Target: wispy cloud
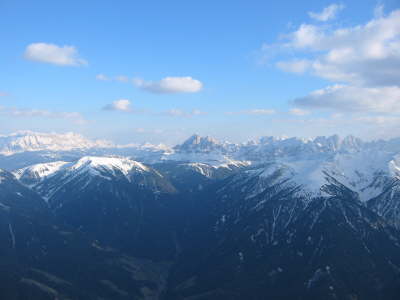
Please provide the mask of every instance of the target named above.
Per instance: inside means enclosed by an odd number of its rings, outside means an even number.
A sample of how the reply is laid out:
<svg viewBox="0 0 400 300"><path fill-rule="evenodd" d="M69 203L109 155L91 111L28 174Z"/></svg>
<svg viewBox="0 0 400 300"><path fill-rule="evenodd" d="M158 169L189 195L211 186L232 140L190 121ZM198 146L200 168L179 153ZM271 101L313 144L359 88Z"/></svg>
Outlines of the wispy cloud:
<svg viewBox="0 0 400 300"><path fill-rule="evenodd" d="M69 46L67 45L63 46L59 46L54 44L44 43L32 43L26 47L24 55L25 59L33 61L52 64L60 66L76 66L87 65L87 61L79 57L78 52L75 46Z"/></svg>
<svg viewBox="0 0 400 300"><path fill-rule="evenodd" d="M144 134L161 134L165 132L163 129L152 129L140 128L136 128L133 130L135 133Z"/></svg>
<svg viewBox="0 0 400 300"><path fill-rule="evenodd" d="M343 9L344 9L344 5L340 4L331 4L323 9L322 11L318 13L316 12L309 12L308 14L311 18L316 20L318 21L325 22L329 20L334 19L339 11Z"/></svg>
<svg viewBox="0 0 400 300"><path fill-rule="evenodd" d="M115 80L121 82L129 82L129 78L127 76L121 75L119 75L115 77Z"/></svg>
<svg viewBox="0 0 400 300"><path fill-rule="evenodd" d="M96 75L96 80L103 81L117 81L126 83L130 81L129 77L124 75L120 75L112 77L106 75L102 73Z"/></svg>
<svg viewBox="0 0 400 300"><path fill-rule="evenodd" d="M107 81L111 80L109 77L103 74L97 74L96 76L96 80L103 81Z"/></svg>
<svg viewBox="0 0 400 300"><path fill-rule="evenodd" d="M30 118L39 117L39 118L62 119L69 120L76 124L85 124L88 122L80 113L76 112L56 112L47 110L29 109L22 109L11 107L0 107L0 114L9 116L13 117Z"/></svg>
<svg viewBox="0 0 400 300"><path fill-rule="evenodd" d="M307 110L297 108L293 108L289 110L289 114L296 116L305 116L310 114L311 112Z"/></svg>
<svg viewBox="0 0 400 300"><path fill-rule="evenodd" d="M309 70L311 62L309 60L303 59L295 59L297 60L285 61L281 61L276 63L276 66L280 69L286 72L297 73L303 73Z"/></svg>
<svg viewBox="0 0 400 300"><path fill-rule="evenodd" d="M378 3L374 9L374 16L377 20L378 19L384 16L384 5L382 3Z"/></svg>
<svg viewBox="0 0 400 300"><path fill-rule="evenodd" d="M276 113L276 111L272 109L252 109L248 110L245 110L233 112L228 112L225 114L230 115L272 115Z"/></svg>
<svg viewBox="0 0 400 300"><path fill-rule="evenodd" d="M1 92L0 90L0 97L3 97L8 96L8 93L4 92Z"/></svg>
<svg viewBox="0 0 400 300"><path fill-rule="evenodd" d="M126 99L120 99L114 101L110 104L107 105L103 107L103 110L114 111L128 112L132 112L132 109L130 100Z"/></svg>
<svg viewBox="0 0 400 300"><path fill-rule="evenodd" d="M206 115L208 113L204 112L203 112L197 109L194 109L190 111L186 111L179 109L171 109L161 113L164 115L170 116L173 117L184 117L188 118L196 116Z"/></svg>
<svg viewBox="0 0 400 300"><path fill-rule="evenodd" d="M176 93L196 93L202 90L203 86L202 82L191 77L187 76L188 77L166 77L158 81L146 81L142 79L138 78L133 79L134 85L139 88L149 92L161 94Z"/></svg>

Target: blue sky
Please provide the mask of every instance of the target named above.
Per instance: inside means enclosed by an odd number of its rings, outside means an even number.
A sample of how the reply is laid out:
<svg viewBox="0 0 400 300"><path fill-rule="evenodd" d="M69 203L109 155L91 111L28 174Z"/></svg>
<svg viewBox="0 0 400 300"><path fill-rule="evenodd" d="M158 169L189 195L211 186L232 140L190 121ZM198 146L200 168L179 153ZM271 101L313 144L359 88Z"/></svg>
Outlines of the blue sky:
<svg viewBox="0 0 400 300"><path fill-rule="evenodd" d="M399 128L400 98L400 6L398 1L278 1L272 4L265 1L34 1L1 0L0 5L0 34L2 41L0 56L0 135L19 130L67 132L72 131L82 133L90 137L105 138L120 142L155 142L176 143L194 132L234 141L242 141L264 135L312 136L334 134L354 134L367 138L392 137Z"/></svg>

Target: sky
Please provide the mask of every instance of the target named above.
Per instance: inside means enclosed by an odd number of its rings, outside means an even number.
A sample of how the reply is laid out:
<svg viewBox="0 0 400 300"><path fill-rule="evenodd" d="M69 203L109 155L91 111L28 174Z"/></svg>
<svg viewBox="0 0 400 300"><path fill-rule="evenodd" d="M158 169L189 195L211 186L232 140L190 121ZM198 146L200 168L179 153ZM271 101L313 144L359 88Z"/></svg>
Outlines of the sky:
<svg viewBox="0 0 400 300"><path fill-rule="evenodd" d="M119 143L144 142L174 144L195 133L238 142L265 136L288 136L311 137L334 134L345 135L351 134L367 139L398 137L400 130L400 0L373 1L357 0L337 2L327 1L266 1L262 0L234 1L161 1L101 1L41 1L0 0L0 135L22 130L45 132L77 132L92 138L105 138Z"/></svg>

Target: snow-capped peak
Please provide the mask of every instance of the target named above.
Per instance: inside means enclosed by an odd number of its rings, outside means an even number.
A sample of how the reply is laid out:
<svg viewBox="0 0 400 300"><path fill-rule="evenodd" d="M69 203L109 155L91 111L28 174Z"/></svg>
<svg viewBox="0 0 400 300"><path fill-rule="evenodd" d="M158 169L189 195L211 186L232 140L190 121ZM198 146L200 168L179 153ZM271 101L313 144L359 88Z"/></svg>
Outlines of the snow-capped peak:
<svg viewBox="0 0 400 300"><path fill-rule="evenodd" d="M68 169L72 171L73 170L81 171L87 169L85 170L93 169L98 170L109 171L113 172L116 170L118 170L125 175L129 174L133 170L143 172L149 171L149 168L141 163L126 158L116 157L103 157L89 156L85 156L80 159L75 163L71 165Z"/></svg>
<svg viewBox="0 0 400 300"><path fill-rule="evenodd" d="M129 179L129 174L136 172L142 173L149 171L149 168L141 163L126 158L114 157L106 157L86 156L74 162L68 162L60 161L33 165L25 168L14 171L13 173L20 181L29 186L32 186L42 181L47 178L57 175L61 175L64 178L73 178L76 176L84 174L90 177L96 177L96 176L108 179L121 174Z"/></svg>
<svg viewBox="0 0 400 300"><path fill-rule="evenodd" d="M37 164L17 170L13 173L16 178L20 180L29 178L32 180L39 181L46 177L50 176L59 170L69 162L59 161L54 162Z"/></svg>
<svg viewBox="0 0 400 300"><path fill-rule="evenodd" d="M85 138L82 135L70 132L62 134L50 133L40 133L29 131L21 131L7 135L0 135L0 154L7 155L28 151L69 151L75 149L104 148L113 147L114 145L108 141L98 140L93 141Z"/></svg>

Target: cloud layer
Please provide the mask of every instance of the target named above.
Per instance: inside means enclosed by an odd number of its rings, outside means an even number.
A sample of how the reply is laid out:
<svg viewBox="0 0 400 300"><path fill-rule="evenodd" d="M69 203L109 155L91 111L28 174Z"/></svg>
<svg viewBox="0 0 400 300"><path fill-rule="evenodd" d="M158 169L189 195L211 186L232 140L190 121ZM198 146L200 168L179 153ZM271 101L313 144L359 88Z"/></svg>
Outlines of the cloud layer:
<svg viewBox="0 0 400 300"><path fill-rule="evenodd" d="M395 86L381 87L366 87L343 85L335 85L333 86L329 86L323 89L314 91L308 95L294 100L295 105L313 108L331 109L344 112L362 112L385 113L391 114L394 113L400 113L400 87Z"/></svg>
<svg viewBox="0 0 400 300"><path fill-rule="evenodd" d="M25 59L33 61L52 64L60 66L76 66L87 65L87 61L79 57L77 49L73 46L59 46L54 44L44 43L33 43L28 45L25 51L24 55Z"/></svg>

